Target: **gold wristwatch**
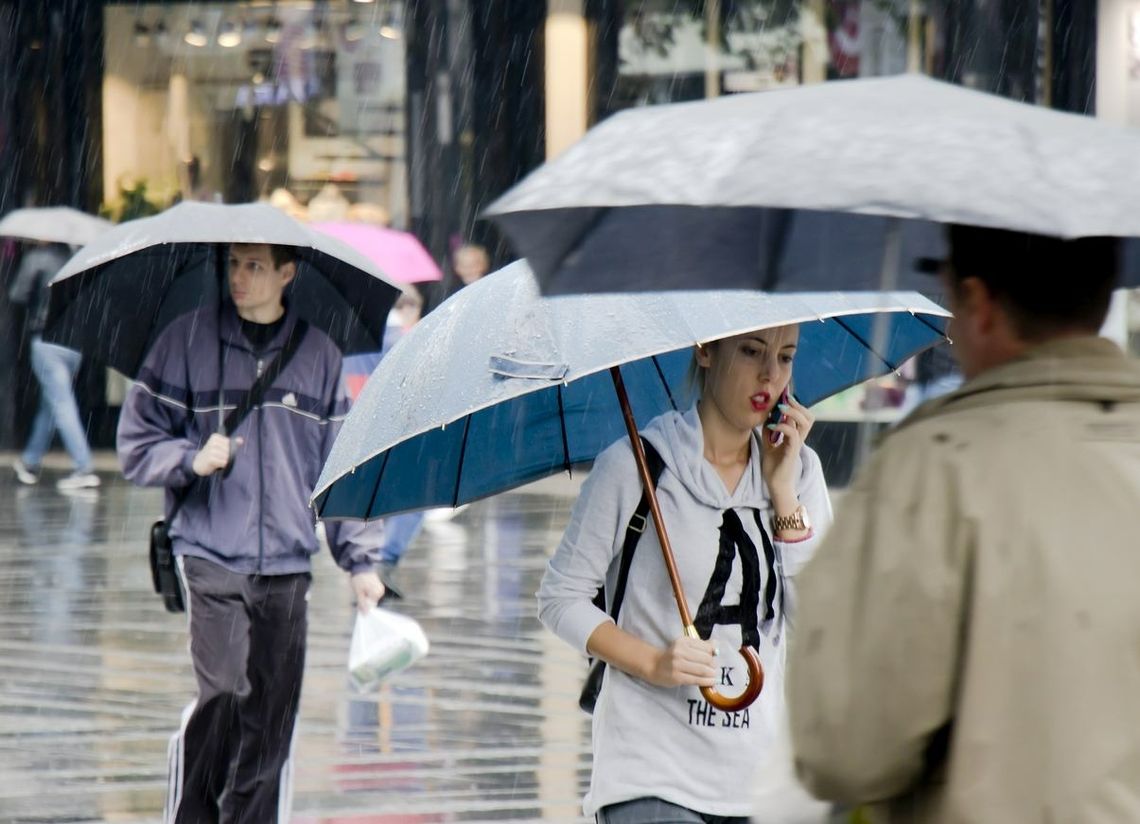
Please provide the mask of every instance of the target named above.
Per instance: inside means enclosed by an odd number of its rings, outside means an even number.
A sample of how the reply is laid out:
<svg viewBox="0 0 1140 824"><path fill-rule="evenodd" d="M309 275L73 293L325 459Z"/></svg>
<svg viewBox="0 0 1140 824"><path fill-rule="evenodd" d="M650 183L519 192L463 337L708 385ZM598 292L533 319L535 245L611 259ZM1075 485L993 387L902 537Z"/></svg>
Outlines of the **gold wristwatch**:
<svg viewBox="0 0 1140 824"><path fill-rule="evenodd" d="M806 508L801 504L788 516L774 516L773 521L773 527L775 532L799 530L810 530L811 524Z"/></svg>

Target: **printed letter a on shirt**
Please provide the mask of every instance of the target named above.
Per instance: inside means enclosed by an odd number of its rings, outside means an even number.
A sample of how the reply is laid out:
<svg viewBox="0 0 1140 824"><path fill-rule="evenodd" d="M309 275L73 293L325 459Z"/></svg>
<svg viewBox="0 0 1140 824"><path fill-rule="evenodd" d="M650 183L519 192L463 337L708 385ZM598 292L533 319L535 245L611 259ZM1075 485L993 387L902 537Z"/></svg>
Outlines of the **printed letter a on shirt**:
<svg viewBox="0 0 1140 824"><path fill-rule="evenodd" d="M719 549L715 567L695 617L694 624L701 638L708 641L714 625L740 625L743 644L759 650L758 612L761 584L759 555L755 544L747 534L736 512L729 508L724 513L719 532ZM742 571L742 587L738 604L723 604L726 590L736 556L740 556Z"/></svg>

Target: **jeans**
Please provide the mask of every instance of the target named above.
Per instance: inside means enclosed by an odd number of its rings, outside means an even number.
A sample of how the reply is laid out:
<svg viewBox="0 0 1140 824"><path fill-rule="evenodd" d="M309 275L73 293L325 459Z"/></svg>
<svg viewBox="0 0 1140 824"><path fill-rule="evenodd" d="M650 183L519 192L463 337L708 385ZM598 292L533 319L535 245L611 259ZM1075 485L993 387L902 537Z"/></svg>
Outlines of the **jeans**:
<svg viewBox="0 0 1140 824"><path fill-rule="evenodd" d="M596 815L596 824L748 824L749 817L718 816L699 813L657 798L647 797L603 807Z"/></svg>
<svg viewBox="0 0 1140 824"><path fill-rule="evenodd" d="M424 512L411 512L388 517L384 519L384 537L380 552L382 562L395 566L399 561L419 532L424 519Z"/></svg>
<svg viewBox="0 0 1140 824"><path fill-rule="evenodd" d="M34 470L40 466L57 428L66 449L74 462L77 471L84 474L91 471L92 462L90 450L73 391L73 382L80 366L81 356L79 352L45 342L38 336L32 338L31 360L33 369L41 388L41 398L30 436L21 459L24 465Z"/></svg>

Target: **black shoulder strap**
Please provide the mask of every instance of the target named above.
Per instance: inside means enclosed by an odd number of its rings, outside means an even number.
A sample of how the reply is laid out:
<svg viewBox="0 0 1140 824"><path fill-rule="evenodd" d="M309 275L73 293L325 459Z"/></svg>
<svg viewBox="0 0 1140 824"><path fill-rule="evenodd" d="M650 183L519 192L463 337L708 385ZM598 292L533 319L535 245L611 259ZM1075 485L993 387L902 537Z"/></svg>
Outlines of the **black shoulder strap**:
<svg viewBox="0 0 1140 824"><path fill-rule="evenodd" d="M639 503L627 526L613 601L609 614L616 622L623 602L629 573L635 551L641 536L648 525L650 507L647 491L643 490ZM651 478L655 488L666 464L659 453L646 438L641 437Z"/></svg>
<svg viewBox="0 0 1140 824"><path fill-rule="evenodd" d="M292 332L277 357L268 365L246 393L236 407L227 414L223 424L224 433L232 433L252 410L261 404L266 391L288 365L299 348L308 331L308 323L300 318L296 323Z"/></svg>
<svg viewBox="0 0 1140 824"><path fill-rule="evenodd" d="M289 364L300 347L308 331L308 323L300 318L296 323L292 332L278 355L263 371L233 410L228 413L223 423L223 432L232 433L252 410L261 404L266 391ZM167 516L167 521L171 523L185 500L192 483L178 492L175 502ZM224 403L224 387L219 386L219 403ZM229 468L223 471L228 474Z"/></svg>

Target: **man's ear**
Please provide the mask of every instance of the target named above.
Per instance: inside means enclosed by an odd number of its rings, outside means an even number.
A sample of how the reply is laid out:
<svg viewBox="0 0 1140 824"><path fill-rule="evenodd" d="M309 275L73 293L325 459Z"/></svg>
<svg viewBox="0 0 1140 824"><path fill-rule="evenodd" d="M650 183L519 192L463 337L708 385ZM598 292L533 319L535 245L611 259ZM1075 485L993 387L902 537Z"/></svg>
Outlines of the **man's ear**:
<svg viewBox="0 0 1140 824"><path fill-rule="evenodd" d="M974 332L983 335L991 335L998 321L997 313L1000 311L1000 307L989 289L981 279L976 277L968 277L961 280L956 286L961 319L974 327Z"/></svg>
<svg viewBox="0 0 1140 824"><path fill-rule="evenodd" d="M288 262L278 269L279 272L282 276L283 286L287 286L294 278L296 274L296 262Z"/></svg>

